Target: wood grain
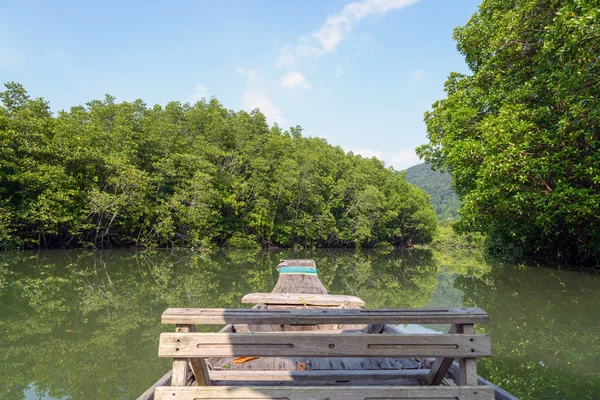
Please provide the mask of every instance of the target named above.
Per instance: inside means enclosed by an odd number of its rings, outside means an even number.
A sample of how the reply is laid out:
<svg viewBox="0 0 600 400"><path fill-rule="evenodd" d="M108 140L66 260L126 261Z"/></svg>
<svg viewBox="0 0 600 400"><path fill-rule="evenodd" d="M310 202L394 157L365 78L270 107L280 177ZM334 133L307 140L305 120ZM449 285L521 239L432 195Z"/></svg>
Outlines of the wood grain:
<svg viewBox="0 0 600 400"><path fill-rule="evenodd" d="M369 380L387 380L410 379L424 379L430 370L425 369L415 369L411 370L308 370L304 371L282 370L251 371L245 370L210 371L211 380L227 380L246 381L250 382L255 381L340 381L360 380L362 381Z"/></svg>
<svg viewBox="0 0 600 400"><path fill-rule="evenodd" d="M185 386L187 383L189 367L187 358L174 358L173 360L171 386ZM189 333L191 329L191 325L176 325L176 334L184 334Z"/></svg>
<svg viewBox="0 0 600 400"><path fill-rule="evenodd" d="M250 293L242 297L242 303L249 304L255 304L259 303L270 304L301 305L324 306L332 306L353 305L363 307L366 303L359 298L354 296L340 295L318 294L288 293Z"/></svg>
<svg viewBox="0 0 600 400"><path fill-rule="evenodd" d="M235 309L169 308L162 314L162 324L259 324L305 324L309 325L314 324L442 324L446 323L457 324L489 323L489 315L480 308L417 309L307 309Z"/></svg>
<svg viewBox="0 0 600 400"><path fill-rule="evenodd" d="M473 386L477 385L477 377L476 358L459 358L460 378L460 386ZM471 324L464 324L459 328L465 335L469 335L474 334L474 326Z"/></svg>
<svg viewBox="0 0 600 400"><path fill-rule="evenodd" d="M425 380L424 385L439 385L445 377L449 369L454 361L454 358L436 358L432 366L429 374ZM462 328L456 325L452 325L447 333L451 334L458 333L462 333Z"/></svg>
<svg viewBox="0 0 600 400"><path fill-rule="evenodd" d="M155 400L169 400L173 399L182 400L224 399L263 400L309 400L313 399L346 400L367 400L371 399L402 400L412 399L459 400L493 400L493 389L486 387L461 387L457 386L437 387L391 387L381 386L359 387L225 387L157 387L155 394Z"/></svg>
<svg viewBox="0 0 600 400"><path fill-rule="evenodd" d="M324 335L299 333L245 334L211 333L162 333L160 337L159 357L233 357L252 356L279 357L292 356L325 357L442 357L483 357L491 355L491 343L489 335L378 335Z"/></svg>

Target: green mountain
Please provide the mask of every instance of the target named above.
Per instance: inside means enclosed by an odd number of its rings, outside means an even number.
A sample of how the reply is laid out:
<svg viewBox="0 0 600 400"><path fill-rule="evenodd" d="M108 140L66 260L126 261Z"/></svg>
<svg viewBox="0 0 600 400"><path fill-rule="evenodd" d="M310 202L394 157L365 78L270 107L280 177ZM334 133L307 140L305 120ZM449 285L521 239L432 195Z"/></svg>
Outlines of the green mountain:
<svg viewBox="0 0 600 400"><path fill-rule="evenodd" d="M461 204L458 196L452 187L452 178L450 174L446 172L442 173L432 170L430 164L424 163L406 169L406 180L422 189L429 194L431 203L435 208L438 219L456 218L458 215L458 210Z"/></svg>

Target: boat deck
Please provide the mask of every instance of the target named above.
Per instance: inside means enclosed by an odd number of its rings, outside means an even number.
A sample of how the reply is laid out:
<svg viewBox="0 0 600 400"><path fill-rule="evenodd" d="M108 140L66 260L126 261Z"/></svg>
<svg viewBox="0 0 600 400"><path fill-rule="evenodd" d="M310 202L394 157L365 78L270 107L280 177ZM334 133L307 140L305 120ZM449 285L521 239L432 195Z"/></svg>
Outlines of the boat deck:
<svg viewBox="0 0 600 400"><path fill-rule="evenodd" d="M396 314L396 323L413 323L414 318L427 319L429 323L447 323L446 316L459 319L450 323L469 324L487 322L487 315L481 310L471 316L469 311L457 311L450 309L415 310L418 314L413 318L413 310L387 310L370 313L362 308L365 302L353 296L329 295L317 275L314 260L283 260L278 267L280 274L278 282L271 293L253 293L244 297L243 302L252 303L259 313L222 309L169 309L163 315L163 323L174 323L186 329L181 332L194 332L194 323L212 324L229 323L220 333L237 335L250 334L256 339L260 336L272 334L281 339L283 333L291 333L291 338L302 339L302 343L312 345L310 334L319 334L314 340L324 340L325 335L373 336L391 334L395 337L403 333L391 324ZM230 356L237 353L220 351L207 352L206 365L197 365L200 369L197 375L205 377L211 386L261 387L314 386L351 386L355 387L370 386L419 386L432 383L442 386L457 386L459 379L458 365L450 358L415 358L387 357L392 351L368 357L361 357L370 353L357 353L358 357L334 357L326 356L312 357L312 351L303 357L279 356L263 347L261 351L244 353L265 355L261 357L211 357L207 354ZM497 399L516 400L513 396L476 376L474 368L467 384L461 381L459 385L468 389L465 398L477 398L477 391L470 393L471 386L479 384L494 388ZM137 400L153 400L155 388L172 385L170 371ZM194 374L181 373L179 368L175 386L195 386ZM355 317L340 319L335 317L339 309L361 309L342 313ZM293 318L285 319L284 315L290 311L270 313L264 310L296 310ZM247 340L251 335L224 343L215 342L216 347ZM330 343L356 343L339 337L337 342L333 338ZM269 342L263 336L255 345L266 346ZM187 363L184 358L176 358L174 362L174 371L177 361ZM428 387L423 393L433 393L434 387ZM437 372L442 369L449 373L445 376ZM301 274L292 269L301 266ZM314 313L315 309L324 309L323 313ZM414 354L396 351L396 355ZM339 355L354 354L342 351ZM176 352L183 345L176 344ZM312 312L303 313L304 308ZM434 365L441 362L446 366ZM307 319L302 314L310 314ZM475 333L459 331L455 333ZM331 324L338 321L341 325ZM288 355L295 354L289 350Z"/></svg>

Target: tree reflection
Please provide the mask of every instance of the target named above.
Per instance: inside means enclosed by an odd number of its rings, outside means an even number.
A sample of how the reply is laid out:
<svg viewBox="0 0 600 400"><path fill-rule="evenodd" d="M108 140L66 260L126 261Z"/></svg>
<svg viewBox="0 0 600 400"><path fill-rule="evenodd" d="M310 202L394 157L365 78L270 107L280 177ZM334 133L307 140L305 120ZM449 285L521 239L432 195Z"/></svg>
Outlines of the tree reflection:
<svg viewBox="0 0 600 400"><path fill-rule="evenodd" d="M159 333L173 328L160 324L160 316L166 307L248 307L240 302L246 292L270 292L278 277L275 267L281 258L314 258L319 268L319 276L332 293L353 294L365 300L368 307L422 307L429 303L436 288L440 269L447 271L459 270L464 267L443 264L431 251L390 252L323 250L295 253L286 250L272 253L245 251L233 251L222 253L146 251L142 252L121 250L97 252L87 251L32 253L0 253L0 399L24 399L24 392L33 385L38 395L56 398L85 399L133 399L144 391L169 368L170 361L156 357ZM219 327L203 326L198 329L213 330Z"/></svg>
<svg viewBox="0 0 600 400"><path fill-rule="evenodd" d="M493 268L479 280L467 275L456 278L455 286L464 292L466 305L482 307L491 315L491 324L479 326L479 330L489 332L492 337L494 356L479 363L481 375L523 399L559 398L564 399L594 399L600 392L600 319L598 311L600 296L598 289L600 282L597 276L588 276L572 271L558 271L546 268L518 267L492 262Z"/></svg>

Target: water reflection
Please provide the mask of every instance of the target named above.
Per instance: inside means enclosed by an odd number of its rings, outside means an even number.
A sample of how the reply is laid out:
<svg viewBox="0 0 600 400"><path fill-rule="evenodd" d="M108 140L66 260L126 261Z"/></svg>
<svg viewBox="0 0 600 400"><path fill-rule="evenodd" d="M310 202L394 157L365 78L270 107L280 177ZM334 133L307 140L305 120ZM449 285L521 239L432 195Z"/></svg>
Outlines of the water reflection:
<svg viewBox="0 0 600 400"><path fill-rule="evenodd" d="M214 253L149 251L141 252L121 250L97 252L0 253L0 399L135 399L169 368L170 361L157 358L158 333L171 328L160 324L160 315L166 307L242 307L241 298L245 293L270 291L278 278L274 267L281 258L314 258L319 266L319 276L332 293L353 294L365 300L368 307L441 307L470 305L483 307L492 314L492 324L481 329L491 332L496 356L480 368L483 375L524 397L560 393L560 398L581 398L598 390L599 345L598 316L592 305L598 303L598 279L578 274L535 269L521 269L487 261L478 253L440 253L427 251L393 252L322 250L293 254L285 251L272 253L241 251Z"/></svg>

